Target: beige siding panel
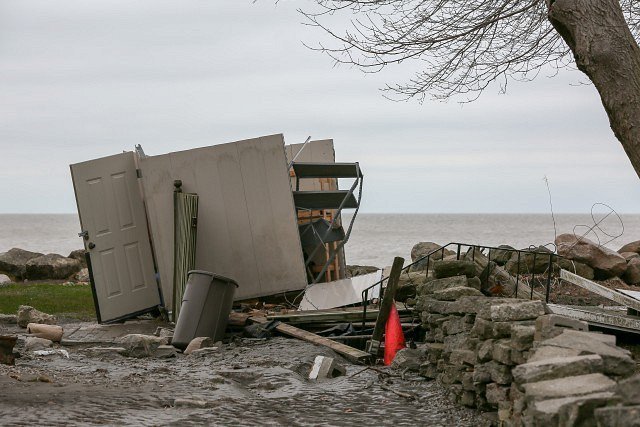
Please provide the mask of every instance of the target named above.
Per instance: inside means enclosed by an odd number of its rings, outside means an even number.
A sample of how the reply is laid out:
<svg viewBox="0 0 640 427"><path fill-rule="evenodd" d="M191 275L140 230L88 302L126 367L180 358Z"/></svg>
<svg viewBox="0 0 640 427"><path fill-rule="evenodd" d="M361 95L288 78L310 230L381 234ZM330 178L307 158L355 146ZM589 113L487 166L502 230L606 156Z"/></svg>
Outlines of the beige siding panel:
<svg viewBox="0 0 640 427"><path fill-rule="evenodd" d="M150 223L166 304L171 305L173 261L173 180L180 179L183 183L183 191L199 193L199 207L196 268L228 276L238 282L240 286L236 292L235 299L244 299L304 288L306 280L291 191L287 175L283 135L274 135L244 141L201 148L141 159L142 180L148 204Z"/></svg>

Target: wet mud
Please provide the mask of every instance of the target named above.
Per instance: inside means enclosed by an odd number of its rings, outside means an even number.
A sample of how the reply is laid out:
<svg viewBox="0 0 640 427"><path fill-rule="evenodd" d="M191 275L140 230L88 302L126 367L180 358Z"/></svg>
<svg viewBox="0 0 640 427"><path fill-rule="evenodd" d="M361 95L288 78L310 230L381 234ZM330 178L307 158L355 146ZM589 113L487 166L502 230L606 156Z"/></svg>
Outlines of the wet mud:
<svg viewBox="0 0 640 427"><path fill-rule="evenodd" d="M145 358L141 359L128 358L117 354L93 356L83 347L67 347L69 358L60 355L36 356L24 353L13 366L0 365L0 425L230 425L321 426L382 425L409 426L473 426L478 424L478 413L449 402L445 389L436 383L411 374L378 367L371 369L349 363L328 349L294 339L277 337L266 340L239 340L222 346L218 352L205 356L179 356L166 359ZM316 355L336 357L348 369L345 376L314 382L305 379Z"/></svg>

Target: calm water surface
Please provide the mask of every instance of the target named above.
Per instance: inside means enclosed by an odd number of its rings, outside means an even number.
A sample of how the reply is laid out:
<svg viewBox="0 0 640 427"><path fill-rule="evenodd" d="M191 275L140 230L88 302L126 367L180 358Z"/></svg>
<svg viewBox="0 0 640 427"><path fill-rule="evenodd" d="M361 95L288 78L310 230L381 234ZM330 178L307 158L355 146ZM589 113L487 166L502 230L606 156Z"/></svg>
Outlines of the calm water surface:
<svg viewBox="0 0 640 427"><path fill-rule="evenodd" d="M554 224L549 214L358 214L346 251L348 263L382 266L390 265L394 256L403 256L408 260L411 247L418 241L432 241L441 244L456 242L490 245L508 244L520 248L554 242ZM0 253L14 247L46 253L59 253L67 256L71 251L82 247L82 240L76 235L80 230L78 218L73 214L0 214ZM603 232L616 236L622 231L622 225L614 215L599 224L603 230L596 230L602 242L616 250L625 243L640 239L640 214L620 214L624 229L624 234L612 242L606 243L609 238ZM574 226L582 225L590 227L594 225L590 214L555 214L557 234L573 232ZM587 231L587 227L576 227L576 233L581 234ZM344 215L345 224L351 217ZM592 232L589 237L596 240Z"/></svg>

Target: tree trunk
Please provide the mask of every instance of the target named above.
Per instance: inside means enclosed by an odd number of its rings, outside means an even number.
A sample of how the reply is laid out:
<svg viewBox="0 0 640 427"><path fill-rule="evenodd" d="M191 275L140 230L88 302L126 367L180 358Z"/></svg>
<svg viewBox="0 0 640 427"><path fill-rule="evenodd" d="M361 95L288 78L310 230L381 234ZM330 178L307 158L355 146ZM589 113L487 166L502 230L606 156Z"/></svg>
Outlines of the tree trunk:
<svg viewBox="0 0 640 427"><path fill-rule="evenodd" d="M631 33L625 20L618 0L546 0L549 20L565 41L573 53L578 68L585 73L594 84L600 95L604 107L608 115L611 128L622 145L636 172L640 177L640 48Z"/></svg>

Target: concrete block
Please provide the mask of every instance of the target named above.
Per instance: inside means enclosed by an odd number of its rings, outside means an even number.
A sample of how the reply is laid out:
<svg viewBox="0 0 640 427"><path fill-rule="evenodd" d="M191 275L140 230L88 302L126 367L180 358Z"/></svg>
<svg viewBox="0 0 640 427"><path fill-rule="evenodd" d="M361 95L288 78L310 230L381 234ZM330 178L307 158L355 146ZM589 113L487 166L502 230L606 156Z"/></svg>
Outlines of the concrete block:
<svg viewBox="0 0 640 427"><path fill-rule="evenodd" d="M456 365L468 365L472 366L475 365L476 359L476 355L474 351L468 350L455 350L450 353L449 360L450 363Z"/></svg>
<svg viewBox="0 0 640 427"><path fill-rule="evenodd" d="M581 350L551 346L542 346L532 350L532 353L527 362L533 362L546 359L560 357L568 357L577 356L581 354Z"/></svg>
<svg viewBox="0 0 640 427"><path fill-rule="evenodd" d="M487 362L492 360L493 345L494 341L490 339L482 342L478 345L477 352L477 358L478 362Z"/></svg>
<svg viewBox="0 0 640 427"><path fill-rule="evenodd" d="M524 384L524 388L527 400L530 401L544 400L589 394L594 393L613 391L617 383L604 375L599 373L585 375L573 376Z"/></svg>
<svg viewBox="0 0 640 427"><path fill-rule="evenodd" d="M498 405L499 402L503 402L508 400L509 396L509 387L495 383L490 383L486 385L486 396L487 402L494 405Z"/></svg>
<svg viewBox="0 0 640 427"><path fill-rule="evenodd" d="M614 406L612 407L599 408L594 411L594 415L598 426L609 427L636 427L640 426L640 406Z"/></svg>
<svg viewBox="0 0 640 427"><path fill-rule="evenodd" d="M467 296L482 296L482 294L479 290L465 286L455 287L437 291L433 292L433 297L438 300L447 301L454 301L462 297Z"/></svg>
<svg viewBox="0 0 640 427"><path fill-rule="evenodd" d="M511 352L512 350L509 344L509 340L498 340L493 343L492 350L492 359L502 364L507 365L512 365Z"/></svg>
<svg viewBox="0 0 640 427"><path fill-rule="evenodd" d="M476 316L473 327L470 331L471 335L475 336L481 339L488 339L493 338L493 322Z"/></svg>
<svg viewBox="0 0 640 427"><path fill-rule="evenodd" d="M576 376L602 372L603 368L603 363L602 358L598 355L583 355L585 356L562 357L553 358L530 362L514 367L512 373L516 382L520 384L536 382L571 376Z"/></svg>
<svg viewBox="0 0 640 427"><path fill-rule="evenodd" d="M536 401L531 403L526 410L526 418L530 420L528 425L539 426L554 426L595 425L592 423L564 424L560 424L560 418L563 408L583 402L605 403L614 396L612 392L602 392L600 393L590 393L585 395L577 396L561 397ZM593 421L593 410L592 412L591 421Z"/></svg>
<svg viewBox="0 0 640 427"><path fill-rule="evenodd" d="M433 270L434 272L434 276L438 279L458 276L462 276L469 278L476 276L476 272L475 263L463 260L440 260L434 262Z"/></svg>
<svg viewBox="0 0 640 427"><path fill-rule="evenodd" d="M640 373L619 382L617 388L617 394L621 396L623 401L626 405L640 405Z"/></svg>
<svg viewBox="0 0 640 427"><path fill-rule="evenodd" d="M329 357L325 356L316 356L315 360L308 377L311 380L320 380L328 378L333 378L342 375L346 374L346 369L342 366L337 363L334 358Z"/></svg>
<svg viewBox="0 0 640 427"><path fill-rule="evenodd" d="M630 356L630 352L610 344L613 340L607 335L566 329L561 335L541 342L541 345L549 346L553 346L578 350L580 355L589 354L599 354L602 358L604 367L602 371L606 374L623 376L625 377L633 374L635 369L635 363Z"/></svg>
<svg viewBox="0 0 640 427"><path fill-rule="evenodd" d="M514 321L536 319L537 317L545 314L545 305L540 301L522 301L515 303L505 303L492 305L490 310L491 320L498 322L501 321Z"/></svg>
<svg viewBox="0 0 640 427"><path fill-rule="evenodd" d="M516 350L521 351L526 351L532 348L535 334L536 330L536 326L514 325L511 329L511 347Z"/></svg>

